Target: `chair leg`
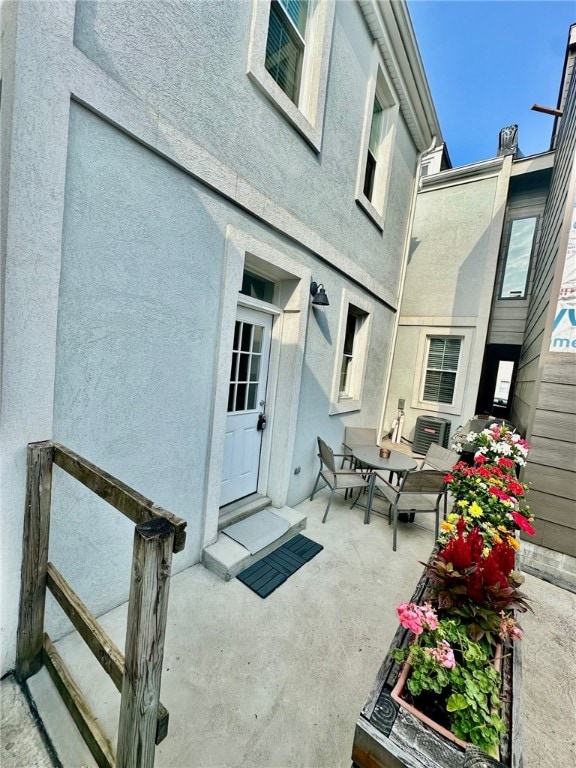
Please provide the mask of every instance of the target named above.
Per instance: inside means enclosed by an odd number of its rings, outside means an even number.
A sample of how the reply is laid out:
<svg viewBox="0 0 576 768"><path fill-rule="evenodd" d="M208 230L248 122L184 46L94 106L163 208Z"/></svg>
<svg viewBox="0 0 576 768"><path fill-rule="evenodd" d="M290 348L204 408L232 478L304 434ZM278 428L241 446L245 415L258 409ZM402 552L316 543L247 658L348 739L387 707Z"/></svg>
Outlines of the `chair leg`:
<svg viewBox="0 0 576 768"><path fill-rule="evenodd" d="M393 514L393 551L395 552L397 548L397 532L398 514L398 510L396 505L391 510Z"/></svg>
<svg viewBox="0 0 576 768"><path fill-rule="evenodd" d="M325 512L324 516L321 523L325 523L328 514L332 501L335 490L336 489L332 487L330 497Z"/></svg>
<svg viewBox="0 0 576 768"><path fill-rule="evenodd" d="M440 507L439 500L438 500L436 505L435 512L435 542L439 537L439 525L440 511Z"/></svg>
<svg viewBox="0 0 576 768"><path fill-rule="evenodd" d="M310 501L312 501L315 494L317 490L317 486L320 479L321 473L321 471L319 471L313 489L312 493L310 497Z"/></svg>

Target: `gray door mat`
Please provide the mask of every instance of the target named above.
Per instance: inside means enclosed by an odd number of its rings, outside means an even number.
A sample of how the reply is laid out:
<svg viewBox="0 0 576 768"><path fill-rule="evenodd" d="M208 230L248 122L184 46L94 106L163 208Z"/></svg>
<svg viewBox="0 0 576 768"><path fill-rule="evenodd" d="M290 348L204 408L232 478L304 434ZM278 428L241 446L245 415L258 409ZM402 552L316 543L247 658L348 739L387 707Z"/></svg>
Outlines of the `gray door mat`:
<svg viewBox="0 0 576 768"><path fill-rule="evenodd" d="M290 529L289 521L266 509L225 528L222 532L239 543L253 555L282 536Z"/></svg>
<svg viewBox="0 0 576 768"><path fill-rule="evenodd" d="M263 599L268 596L302 566L322 551L323 546L299 534L262 559L237 575L238 579Z"/></svg>

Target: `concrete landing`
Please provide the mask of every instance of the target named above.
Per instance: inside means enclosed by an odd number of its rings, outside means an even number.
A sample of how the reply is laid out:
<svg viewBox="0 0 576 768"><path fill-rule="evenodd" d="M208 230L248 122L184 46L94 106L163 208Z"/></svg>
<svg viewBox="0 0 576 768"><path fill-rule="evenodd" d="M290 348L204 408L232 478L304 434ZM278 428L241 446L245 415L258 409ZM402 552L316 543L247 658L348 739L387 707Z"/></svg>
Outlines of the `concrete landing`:
<svg viewBox="0 0 576 768"><path fill-rule="evenodd" d="M285 506L279 509L270 507L266 509L279 517L286 520L289 524L288 530L281 536L257 552L252 554L243 546L229 537L224 532L220 532L215 543L204 549L202 557L202 564L219 577L227 581L233 578L243 570L261 559L306 528L307 519L305 515L289 507Z"/></svg>

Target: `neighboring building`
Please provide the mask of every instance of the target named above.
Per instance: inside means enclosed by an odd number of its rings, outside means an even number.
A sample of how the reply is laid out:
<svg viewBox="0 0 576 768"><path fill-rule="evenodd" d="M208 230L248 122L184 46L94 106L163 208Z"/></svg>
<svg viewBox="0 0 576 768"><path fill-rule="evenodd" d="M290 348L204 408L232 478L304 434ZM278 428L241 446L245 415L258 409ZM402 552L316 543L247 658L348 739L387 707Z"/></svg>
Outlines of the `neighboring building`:
<svg viewBox="0 0 576 768"><path fill-rule="evenodd" d="M115 2L4 3L1 21L2 101L0 115L3 311L0 457L2 544L2 673L13 668L18 609L27 442L57 439L188 522L187 548L173 563L180 570L201 560L203 549L216 539L221 506L255 492L277 506L297 504L310 493L317 469L315 438L318 433L338 448L346 425L371 426L380 423L421 154L442 139L404 2L258 2L160 3L156 1ZM126 599L132 540L131 523L55 469L50 556L97 616ZM310 306L310 281L324 284L330 303L326 310ZM269 417L265 432L256 431L260 411Z"/></svg>
<svg viewBox="0 0 576 768"><path fill-rule="evenodd" d="M450 420L450 434L476 414L488 414L509 419L533 445L523 480L531 483L530 504L536 516L536 537L523 545L523 565L575 586L576 582L576 342L575 296L576 222L575 210L576 78L571 76L576 45L576 26L571 28L558 109L564 113L554 126L552 151L531 157L520 157L513 141L494 159L447 171L438 166L438 152L433 158L437 172L425 176L417 200L386 410L387 424L395 417L398 399L405 399L405 436L412 441L425 416ZM506 129L503 139L510 138L515 131Z"/></svg>

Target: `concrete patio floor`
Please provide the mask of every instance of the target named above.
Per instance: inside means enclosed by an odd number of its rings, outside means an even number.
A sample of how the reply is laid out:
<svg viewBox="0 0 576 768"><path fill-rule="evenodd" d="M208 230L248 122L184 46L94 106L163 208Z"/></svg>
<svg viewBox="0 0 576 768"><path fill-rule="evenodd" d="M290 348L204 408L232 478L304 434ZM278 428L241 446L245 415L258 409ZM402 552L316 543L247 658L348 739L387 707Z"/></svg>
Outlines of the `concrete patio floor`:
<svg viewBox="0 0 576 768"><path fill-rule="evenodd" d="M158 768L349 768L354 725L397 626L395 605L411 595L433 543L432 516L419 516L423 526L401 525L398 552L391 552L391 530L383 517L373 517L371 525L363 526L363 511L336 499L325 526L320 523L328 497L322 491L313 502L305 502L297 508L308 515L308 527L304 534L324 545L324 550L264 601L235 579L225 584L199 564L172 578L161 699L170 712L169 735L155 753ZM535 614L525 616L523 708L524 768L541 768L576 765L574 690L576 686L576 595L529 576L524 589L531 596ZM115 741L120 695L74 633L59 641L58 648L109 736ZM30 691L64 768L95 765L52 685L45 669L29 681ZM121 606L100 619L115 641L123 648L127 610ZM6 768L36 764L12 763L3 748L1 762Z"/></svg>

